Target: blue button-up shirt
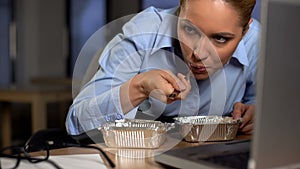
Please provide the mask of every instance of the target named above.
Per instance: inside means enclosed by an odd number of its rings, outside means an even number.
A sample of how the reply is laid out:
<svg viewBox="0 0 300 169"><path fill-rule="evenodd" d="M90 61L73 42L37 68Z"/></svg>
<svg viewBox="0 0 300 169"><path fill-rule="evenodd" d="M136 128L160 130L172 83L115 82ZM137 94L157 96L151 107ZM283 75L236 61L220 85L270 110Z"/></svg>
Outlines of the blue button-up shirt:
<svg viewBox="0 0 300 169"><path fill-rule="evenodd" d="M175 14L177 9L160 10L152 7L150 7L135 16L123 26L122 32L113 38L103 51L99 60L100 68L91 80L84 87L77 96L69 110L66 121L66 126L69 134L76 135L98 127L105 123L126 117L127 118L134 118L137 112L138 106L125 115L123 114L120 101L120 86L131 78L140 73L155 69L160 69L169 70L175 74L180 73L185 74L189 71L182 58L177 36L177 19ZM198 81L193 78L190 79L192 87L191 91L186 100L176 101L170 104L165 104L153 98L150 98L144 101L150 106L139 106L141 107L147 107L146 112L156 117L163 115L166 116L207 115L230 115L235 102L242 102L248 104L254 104L255 90L255 83L256 64L259 52L258 48L260 28L258 23L255 19L251 24L248 31L238 45L232 57L226 65L207 80Z"/></svg>

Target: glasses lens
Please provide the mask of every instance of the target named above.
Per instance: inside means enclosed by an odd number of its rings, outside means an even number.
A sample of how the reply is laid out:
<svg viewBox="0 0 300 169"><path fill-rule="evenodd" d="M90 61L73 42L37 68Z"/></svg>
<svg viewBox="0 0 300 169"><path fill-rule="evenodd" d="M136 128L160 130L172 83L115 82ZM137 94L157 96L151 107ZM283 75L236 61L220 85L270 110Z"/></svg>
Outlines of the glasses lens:
<svg viewBox="0 0 300 169"><path fill-rule="evenodd" d="M40 145L36 146L32 145L26 145L25 147L25 151L28 156L29 156L28 154L30 153L30 156L29 161L34 163L37 162L44 161L42 160L47 160L49 156L49 152L48 145L46 144L44 145Z"/></svg>
<svg viewBox="0 0 300 169"><path fill-rule="evenodd" d="M3 169L13 169L17 167L18 161L17 157L13 158L12 156L12 158L4 157L0 157L0 168Z"/></svg>
<svg viewBox="0 0 300 169"><path fill-rule="evenodd" d="M29 159L28 160L33 163L34 163L46 160L48 159L48 155L46 151L41 151L33 153L32 153Z"/></svg>

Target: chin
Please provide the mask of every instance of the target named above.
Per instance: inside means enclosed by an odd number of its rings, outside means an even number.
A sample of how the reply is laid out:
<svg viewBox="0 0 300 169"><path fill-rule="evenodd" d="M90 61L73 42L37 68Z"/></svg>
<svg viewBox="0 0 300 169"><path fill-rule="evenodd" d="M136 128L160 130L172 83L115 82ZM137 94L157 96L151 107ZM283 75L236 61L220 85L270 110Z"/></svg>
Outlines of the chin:
<svg viewBox="0 0 300 169"><path fill-rule="evenodd" d="M194 74L194 78L197 80L205 80L209 78L209 75L207 74Z"/></svg>

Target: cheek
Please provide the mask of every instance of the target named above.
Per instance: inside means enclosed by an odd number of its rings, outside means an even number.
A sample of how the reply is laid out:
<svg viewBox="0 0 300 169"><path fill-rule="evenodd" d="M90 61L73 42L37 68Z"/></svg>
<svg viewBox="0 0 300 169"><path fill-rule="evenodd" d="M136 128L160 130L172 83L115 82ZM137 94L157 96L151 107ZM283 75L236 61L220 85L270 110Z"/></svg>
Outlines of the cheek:
<svg viewBox="0 0 300 169"><path fill-rule="evenodd" d="M227 51L222 49L221 51L218 51L219 56L221 61L223 65L226 64L231 57L232 55L232 53L230 53Z"/></svg>
<svg viewBox="0 0 300 169"><path fill-rule="evenodd" d="M185 58L189 57L192 53L193 51L190 47L186 46L188 45L182 42L180 42L181 50L182 48L182 53L184 57Z"/></svg>
<svg viewBox="0 0 300 169"><path fill-rule="evenodd" d="M217 50L217 52L223 65L225 64L229 61L233 54L237 46L237 44L231 44L224 46L221 48L216 48Z"/></svg>
<svg viewBox="0 0 300 169"><path fill-rule="evenodd" d="M178 34L178 38L180 42L180 44L184 58L187 59L185 58L191 57L191 56L193 52L193 45L192 47L193 43L192 40L181 34L180 35L180 31Z"/></svg>

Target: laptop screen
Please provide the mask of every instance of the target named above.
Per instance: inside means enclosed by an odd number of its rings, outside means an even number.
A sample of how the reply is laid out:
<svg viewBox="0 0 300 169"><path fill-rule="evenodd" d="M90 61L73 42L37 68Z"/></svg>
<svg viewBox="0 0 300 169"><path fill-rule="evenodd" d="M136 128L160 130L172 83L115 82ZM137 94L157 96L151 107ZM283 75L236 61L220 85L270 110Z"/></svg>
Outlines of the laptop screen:
<svg viewBox="0 0 300 169"><path fill-rule="evenodd" d="M292 168L300 164L300 74L300 0L263 0L261 6L261 22L262 26L261 47L261 55L258 66L257 87L257 104L254 134L253 139L253 148L251 152L252 162L253 168L265 168L282 167L287 168L288 166Z"/></svg>

